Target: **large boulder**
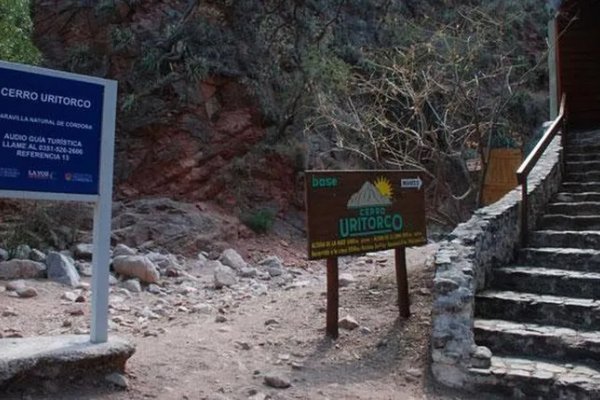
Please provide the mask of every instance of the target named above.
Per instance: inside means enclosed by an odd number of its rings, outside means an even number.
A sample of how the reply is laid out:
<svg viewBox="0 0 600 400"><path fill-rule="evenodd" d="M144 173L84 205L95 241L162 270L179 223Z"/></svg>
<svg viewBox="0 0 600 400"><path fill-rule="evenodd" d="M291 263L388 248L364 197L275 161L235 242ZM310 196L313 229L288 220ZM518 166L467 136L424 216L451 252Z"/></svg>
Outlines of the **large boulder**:
<svg viewBox="0 0 600 400"><path fill-rule="evenodd" d="M58 252L50 252L47 256L46 263L47 267L48 279L74 287L80 284L80 277L74 264L70 258Z"/></svg>
<svg viewBox="0 0 600 400"><path fill-rule="evenodd" d="M0 262L0 279L32 279L45 277L46 267L44 264L30 260L14 259L9 261Z"/></svg>
<svg viewBox="0 0 600 400"><path fill-rule="evenodd" d="M157 283L160 277L159 271L156 265L149 259L145 256L123 255L125 256L118 256L113 259L113 267L116 272L127 277L138 278L143 282L148 283Z"/></svg>

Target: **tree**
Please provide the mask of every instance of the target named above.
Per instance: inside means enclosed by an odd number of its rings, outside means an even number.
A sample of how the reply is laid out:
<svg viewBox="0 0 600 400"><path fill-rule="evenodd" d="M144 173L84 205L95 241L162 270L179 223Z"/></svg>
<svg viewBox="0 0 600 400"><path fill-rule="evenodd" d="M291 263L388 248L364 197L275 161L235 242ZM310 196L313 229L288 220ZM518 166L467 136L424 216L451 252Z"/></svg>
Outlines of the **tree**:
<svg viewBox="0 0 600 400"><path fill-rule="evenodd" d="M2 0L0 3L0 60L19 62L30 64L38 64L41 59L40 53L31 40L32 25L28 0Z"/></svg>
<svg viewBox="0 0 600 400"><path fill-rule="evenodd" d="M478 201L482 175L476 177L467 170L466 159L478 153L485 165L490 144L499 137L515 143L524 143L546 116L540 108L527 114L526 108L535 103L532 93L541 79L538 71L544 67L543 49L528 49L529 43L514 34L532 35L530 16L524 8L495 4L487 7L480 5L461 5L439 16L416 20L406 19L401 30L403 37L394 48L370 50L365 65L356 70L343 92L319 92L317 111L309 132L332 136L339 150L355 154L369 168L392 168L420 170L428 177L430 216L451 225L468 216Z"/></svg>

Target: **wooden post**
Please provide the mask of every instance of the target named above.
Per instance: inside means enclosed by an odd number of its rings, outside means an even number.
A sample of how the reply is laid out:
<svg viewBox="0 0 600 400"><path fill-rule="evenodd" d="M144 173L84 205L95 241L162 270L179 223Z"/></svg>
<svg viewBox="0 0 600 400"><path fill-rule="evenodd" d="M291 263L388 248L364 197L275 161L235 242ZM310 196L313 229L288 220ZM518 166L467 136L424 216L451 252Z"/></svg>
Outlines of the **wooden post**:
<svg viewBox="0 0 600 400"><path fill-rule="evenodd" d="M395 263L398 292L398 304L401 317L406 318L410 317L410 306L408 282L406 260L406 251L404 247L400 248L395 248Z"/></svg>
<svg viewBox="0 0 600 400"><path fill-rule="evenodd" d="M332 338L337 339L339 335L338 324L339 314L338 316L339 306L339 286L338 263L338 257L327 258L327 311L326 334Z"/></svg>

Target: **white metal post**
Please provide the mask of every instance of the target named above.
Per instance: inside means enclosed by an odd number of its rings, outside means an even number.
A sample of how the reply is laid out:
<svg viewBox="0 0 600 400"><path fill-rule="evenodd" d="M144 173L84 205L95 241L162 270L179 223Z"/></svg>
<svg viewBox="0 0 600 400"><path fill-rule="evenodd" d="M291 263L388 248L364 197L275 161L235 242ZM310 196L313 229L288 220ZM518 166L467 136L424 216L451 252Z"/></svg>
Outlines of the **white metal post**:
<svg viewBox="0 0 600 400"><path fill-rule="evenodd" d="M92 315L90 339L92 343L102 343L108 341L108 316L109 282L110 245L111 231L113 171L114 145L114 138L116 115L115 105L117 98L117 81L108 81L105 86L104 95L99 183L99 199L95 206L93 238L94 244L92 286Z"/></svg>

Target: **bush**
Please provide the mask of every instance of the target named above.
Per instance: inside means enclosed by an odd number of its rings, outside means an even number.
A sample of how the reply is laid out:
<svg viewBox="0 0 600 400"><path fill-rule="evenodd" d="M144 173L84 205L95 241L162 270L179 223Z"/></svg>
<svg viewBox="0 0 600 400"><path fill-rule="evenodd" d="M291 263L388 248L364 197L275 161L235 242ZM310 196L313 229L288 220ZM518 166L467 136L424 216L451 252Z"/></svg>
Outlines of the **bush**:
<svg viewBox="0 0 600 400"><path fill-rule="evenodd" d="M29 0L2 0L0 3L0 60L19 62L30 64L39 64L41 57L39 50L34 45L31 40L32 22L29 13Z"/></svg>
<svg viewBox="0 0 600 400"><path fill-rule="evenodd" d="M241 217L241 221L252 230L256 233L267 233L273 226L276 214L273 210L269 209L261 209L255 211L244 213Z"/></svg>

